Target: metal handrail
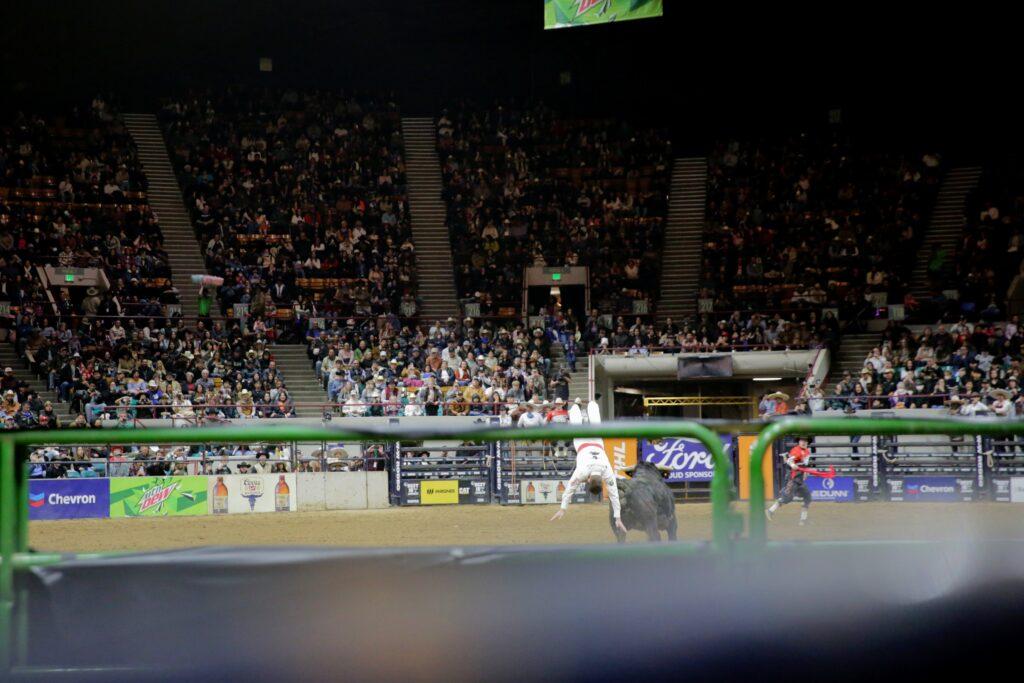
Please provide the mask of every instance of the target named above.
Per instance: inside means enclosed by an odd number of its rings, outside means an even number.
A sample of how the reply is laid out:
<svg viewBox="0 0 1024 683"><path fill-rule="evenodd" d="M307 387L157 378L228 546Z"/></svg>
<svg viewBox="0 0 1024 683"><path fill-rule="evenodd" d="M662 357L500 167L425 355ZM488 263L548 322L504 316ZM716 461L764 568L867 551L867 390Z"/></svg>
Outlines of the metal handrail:
<svg viewBox="0 0 1024 683"><path fill-rule="evenodd" d="M805 434L817 436L890 435L989 435L1024 434L1024 420L990 419L978 418L966 419L915 418L792 417L787 417L771 423L760 431L750 451L750 469L749 528L750 539L758 544L766 541L766 519L764 514L765 498L762 465L767 450L776 440L786 435Z"/></svg>
<svg viewBox="0 0 1024 683"><path fill-rule="evenodd" d="M714 353L719 352L723 353L737 351L801 351L812 350L810 345L774 344L729 345L725 347L719 347L713 344L700 344L704 349L697 351L684 351L682 345L674 346L649 346L641 347L649 353L662 354L703 353ZM632 347L591 347L590 355L646 355L638 353L631 353Z"/></svg>

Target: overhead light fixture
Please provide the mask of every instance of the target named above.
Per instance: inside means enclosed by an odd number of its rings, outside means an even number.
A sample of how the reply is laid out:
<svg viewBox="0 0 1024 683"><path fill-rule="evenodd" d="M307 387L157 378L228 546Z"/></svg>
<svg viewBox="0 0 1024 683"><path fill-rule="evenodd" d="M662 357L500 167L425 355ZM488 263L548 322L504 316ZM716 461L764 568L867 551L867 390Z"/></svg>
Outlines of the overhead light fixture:
<svg viewBox="0 0 1024 683"><path fill-rule="evenodd" d="M640 389L628 387L615 387L615 393L627 394L636 395L644 395L644 391Z"/></svg>
<svg viewBox="0 0 1024 683"><path fill-rule="evenodd" d="M784 378L780 377L754 377L752 381L759 382L767 382L780 381Z"/></svg>

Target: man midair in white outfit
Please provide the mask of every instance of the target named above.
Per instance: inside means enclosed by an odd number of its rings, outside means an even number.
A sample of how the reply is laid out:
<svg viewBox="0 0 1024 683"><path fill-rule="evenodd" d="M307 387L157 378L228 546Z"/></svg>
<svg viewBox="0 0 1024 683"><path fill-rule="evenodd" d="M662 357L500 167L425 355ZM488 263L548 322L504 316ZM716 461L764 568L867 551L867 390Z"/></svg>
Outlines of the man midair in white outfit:
<svg viewBox="0 0 1024 683"><path fill-rule="evenodd" d="M575 468L562 499L560 508L550 521L558 520L565 514L574 492L580 484L586 482L588 490L595 495L601 492L602 481L606 487L616 527L625 533L626 529L621 520L621 509L615 475L605 450L601 438L578 438L573 441L577 454ZM588 406L588 414L592 425L600 422L600 411L596 402L591 402ZM582 412L577 404L569 410L569 421L573 424L583 424Z"/></svg>

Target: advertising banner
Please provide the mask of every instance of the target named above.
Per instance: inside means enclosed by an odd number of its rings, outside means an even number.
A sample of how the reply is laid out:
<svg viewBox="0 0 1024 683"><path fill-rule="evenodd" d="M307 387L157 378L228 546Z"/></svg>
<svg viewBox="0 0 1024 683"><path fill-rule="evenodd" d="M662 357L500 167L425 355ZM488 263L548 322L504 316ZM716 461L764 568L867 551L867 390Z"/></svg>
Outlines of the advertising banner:
<svg viewBox="0 0 1024 683"><path fill-rule="evenodd" d="M416 481L401 481L399 488L399 505L420 505L420 489L421 481Z"/></svg>
<svg viewBox="0 0 1024 683"><path fill-rule="evenodd" d="M110 516L110 495L108 479L63 479L59 480L30 480L29 485L29 520L41 520L92 518L104 518Z"/></svg>
<svg viewBox="0 0 1024 683"><path fill-rule="evenodd" d="M663 0L544 0L544 27L548 29L593 25L663 16Z"/></svg>
<svg viewBox="0 0 1024 683"><path fill-rule="evenodd" d="M1024 503L1024 477L1013 477L1010 481L1010 490L1009 501L1015 503Z"/></svg>
<svg viewBox="0 0 1024 683"><path fill-rule="evenodd" d="M226 514L272 512L285 512L297 510L297 487L295 474L265 474L209 476L207 493L211 504L212 514Z"/></svg>
<svg viewBox="0 0 1024 683"><path fill-rule="evenodd" d="M1011 502L1011 477L993 477L990 481L992 500L996 502ZM1022 486L1021 493L1024 494L1024 486ZM1023 495L1020 502L1024 502L1024 495Z"/></svg>
<svg viewBox="0 0 1024 683"><path fill-rule="evenodd" d="M500 489L501 501L504 504L519 504L521 501L521 490L517 482L514 484L508 480L502 482Z"/></svg>
<svg viewBox="0 0 1024 683"><path fill-rule="evenodd" d="M652 441L643 440L641 457L643 461L668 467L672 470L667 479L669 483L696 482L711 482L713 475L713 461L711 455L699 440L688 438L666 438ZM728 459L732 457L731 449L732 441L731 435L719 435L724 450Z"/></svg>
<svg viewBox="0 0 1024 683"><path fill-rule="evenodd" d="M191 516L208 514L207 482L208 476L185 476L183 477L118 477L109 479L110 489L110 517L161 516Z"/></svg>
<svg viewBox="0 0 1024 683"><path fill-rule="evenodd" d="M570 480L548 480L530 479L520 481L520 502L525 505L540 504L559 504ZM575 504L587 502L591 500L583 485L579 485L573 494L571 502Z"/></svg>
<svg viewBox="0 0 1024 683"><path fill-rule="evenodd" d="M459 504L459 480L425 480L420 482L420 505L436 505Z"/></svg>
<svg viewBox="0 0 1024 683"><path fill-rule="evenodd" d="M867 501L870 496L870 479L866 477L836 476L832 478L809 476L804 479L811 492L812 501L837 502L846 502Z"/></svg>
<svg viewBox="0 0 1024 683"><path fill-rule="evenodd" d="M756 435L738 435L737 441L738 456L736 457L739 483L739 498L748 501L750 494L750 454L756 439ZM762 472L764 480L764 494L766 499L774 498L774 472L772 458L770 452L762 460Z"/></svg>
<svg viewBox="0 0 1024 683"><path fill-rule="evenodd" d="M638 440L630 438L607 438L603 440L606 453L608 456L616 476L624 476L623 470L636 464L637 462Z"/></svg>
<svg viewBox="0 0 1024 683"><path fill-rule="evenodd" d="M452 479L450 480L434 480L402 481L400 485L399 496L401 505L440 505L463 504L490 504L490 486L488 481L483 479Z"/></svg>
<svg viewBox="0 0 1024 683"><path fill-rule="evenodd" d="M975 481L972 477L934 476L915 476L911 477L890 477L886 481L890 501L921 502L949 502L970 501L974 499L975 491Z"/></svg>
<svg viewBox="0 0 1024 683"><path fill-rule="evenodd" d="M490 503L490 486L488 481L483 479L460 479L458 482L458 502L461 504L486 504Z"/></svg>

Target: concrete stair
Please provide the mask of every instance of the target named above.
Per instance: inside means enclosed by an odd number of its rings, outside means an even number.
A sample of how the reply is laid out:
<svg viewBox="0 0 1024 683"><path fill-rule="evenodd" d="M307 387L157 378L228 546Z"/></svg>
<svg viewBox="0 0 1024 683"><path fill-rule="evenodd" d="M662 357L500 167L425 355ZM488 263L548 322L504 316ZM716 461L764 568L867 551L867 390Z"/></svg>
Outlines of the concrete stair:
<svg viewBox="0 0 1024 683"><path fill-rule="evenodd" d="M272 346L272 353L292 400L299 404L322 404L328 402L327 393L317 380L305 345L290 345L281 344ZM323 408L313 405L300 405L295 409L298 417L322 417Z"/></svg>
<svg viewBox="0 0 1024 683"><path fill-rule="evenodd" d="M442 178L436 149L437 143L435 121L428 117L403 117L402 126L407 174L407 190L413 238L415 246L419 297L422 303L420 317L429 322L461 314L455 286L451 247L446 221L446 207L442 199Z"/></svg>
<svg viewBox="0 0 1024 683"><path fill-rule="evenodd" d="M126 126L138 149L139 158L148 181L148 202L154 213L158 216L170 262L173 284L178 289L183 315L190 317L198 315L198 298L199 286L191 282L190 275L206 273L205 263L168 154L166 144L157 119L154 114L124 114Z"/></svg>
<svg viewBox="0 0 1024 683"><path fill-rule="evenodd" d="M19 356L13 344L3 341L0 345L0 371L5 367L11 367L18 378L27 381L30 386L40 397L44 401L51 401L63 426L68 424L76 417L71 412L69 403L59 403L56 392L46 389L46 380L32 376L29 364L24 358Z"/></svg>
<svg viewBox="0 0 1024 683"><path fill-rule="evenodd" d="M944 178L939 191L934 209L915 264L910 283L910 292L917 298L927 297L931 292L931 284L929 280L928 263L935 247L945 248L947 254L947 269L943 276L947 277L953 273L953 259L960 242L965 218L966 201L969 195L978 185L982 172L982 167L958 167L950 170Z"/></svg>
<svg viewBox="0 0 1024 683"><path fill-rule="evenodd" d="M586 401L589 397L589 378L588 371L590 358L588 354L577 354L576 372L571 372L569 382L569 400L571 401L578 397ZM549 350L553 370L560 369L569 369L565 358L564 347L559 343L552 343Z"/></svg>
<svg viewBox="0 0 1024 683"><path fill-rule="evenodd" d="M667 317L678 321L696 312L696 301L702 262L702 238L705 220L707 173L707 162L705 157L677 158L673 166L668 215L664 241L661 277L661 297L656 308L657 318L662 323Z"/></svg>
<svg viewBox="0 0 1024 683"><path fill-rule="evenodd" d="M855 334L843 334L841 341L840 348L829 370L829 385L825 395L830 396L836 384L841 380L844 371L849 371L856 378L863 366L864 362L873 347L881 345L881 334L877 332Z"/></svg>

